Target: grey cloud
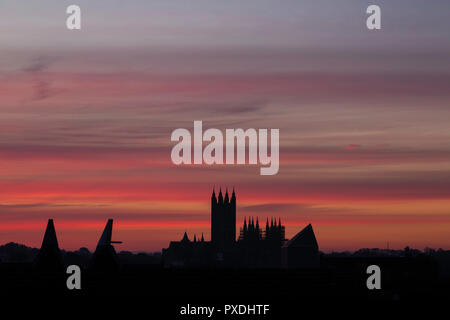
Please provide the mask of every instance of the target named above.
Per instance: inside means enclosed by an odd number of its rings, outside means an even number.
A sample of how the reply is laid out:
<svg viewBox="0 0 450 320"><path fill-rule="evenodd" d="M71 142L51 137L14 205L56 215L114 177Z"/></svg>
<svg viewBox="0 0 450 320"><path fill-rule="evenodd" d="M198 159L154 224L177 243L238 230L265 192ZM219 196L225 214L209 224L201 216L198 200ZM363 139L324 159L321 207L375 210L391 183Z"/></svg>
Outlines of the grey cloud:
<svg viewBox="0 0 450 320"><path fill-rule="evenodd" d="M39 57L34 58L31 64L23 69L22 71L29 74L32 78L34 83L34 88L35 92L32 100L35 101L42 100L46 99L50 97L52 93L50 86L50 81L44 78L41 73L46 71L54 61L54 58L41 56L37 56Z"/></svg>

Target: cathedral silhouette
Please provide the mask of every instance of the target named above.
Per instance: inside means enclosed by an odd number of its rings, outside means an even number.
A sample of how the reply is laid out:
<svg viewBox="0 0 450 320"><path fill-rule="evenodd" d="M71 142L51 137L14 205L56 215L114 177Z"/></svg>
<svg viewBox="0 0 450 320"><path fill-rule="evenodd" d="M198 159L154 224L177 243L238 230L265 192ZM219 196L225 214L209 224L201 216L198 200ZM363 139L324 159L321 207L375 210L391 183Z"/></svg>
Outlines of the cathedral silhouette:
<svg viewBox="0 0 450 320"><path fill-rule="evenodd" d="M234 188L230 198L227 189L224 197L220 188L217 198L213 188L211 199L211 242L206 242L202 233L201 238L198 242L196 234L190 241L186 231L180 241L171 241L168 248L163 250L163 264L167 267L205 267L214 266L219 267L268 268L291 267L304 267L313 268L319 266L319 256L318 245L311 225L309 225L300 232L290 241L285 240L285 228L282 224L280 219L266 219L265 229L260 228L258 217L245 217L243 225L240 229L239 236L236 241L236 196Z"/></svg>

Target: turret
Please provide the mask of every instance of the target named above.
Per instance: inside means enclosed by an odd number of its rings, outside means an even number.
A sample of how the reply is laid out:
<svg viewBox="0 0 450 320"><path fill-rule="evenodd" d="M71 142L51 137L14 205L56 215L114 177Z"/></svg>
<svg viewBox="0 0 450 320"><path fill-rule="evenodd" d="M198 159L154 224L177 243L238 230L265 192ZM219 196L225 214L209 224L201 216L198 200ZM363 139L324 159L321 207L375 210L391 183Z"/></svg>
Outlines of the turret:
<svg viewBox="0 0 450 320"><path fill-rule="evenodd" d="M211 200L211 241L213 242L217 241L217 236L216 231L218 222L217 211L218 204L216 196L214 186L213 189Z"/></svg>
<svg viewBox="0 0 450 320"><path fill-rule="evenodd" d="M211 200L212 205L213 204L217 204L217 199L216 197L214 187L213 190Z"/></svg>
<svg viewBox="0 0 450 320"><path fill-rule="evenodd" d="M256 223L256 237L259 241L260 237L260 234L259 221L257 216Z"/></svg>
<svg viewBox="0 0 450 320"><path fill-rule="evenodd" d="M236 197L234 189L234 186L233 189L229 207L230 207L231 221L232 235L232 237L233 243L236 239Z"/></svg>
<svg viewBox="0 0 450 320"><path fill-rule="evenodd" d="M233 188L231 199L231 203L235 203L234 204L236 203L236 199L234 187Z"/></svg>
<svg viewBox="0 0 450 320"><path fill-rule="evenodd" d="M227 189L226 188L225 199L224 200L225 204L228 204L229 202L229 198Z"/></svg>
<svg viewBox="0 0 450 320"><path fill-rule="evenodd" d="M218 204L223 204L223 196L220 188L218 199Z"/></svg>

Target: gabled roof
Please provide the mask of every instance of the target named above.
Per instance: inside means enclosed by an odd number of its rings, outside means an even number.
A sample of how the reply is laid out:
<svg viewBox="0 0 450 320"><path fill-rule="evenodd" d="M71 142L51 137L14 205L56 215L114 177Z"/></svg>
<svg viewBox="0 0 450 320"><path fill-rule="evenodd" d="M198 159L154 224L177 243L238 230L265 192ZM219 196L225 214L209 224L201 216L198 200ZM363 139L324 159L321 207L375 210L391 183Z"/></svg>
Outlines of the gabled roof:
<svg viewBox="0 0 450 320"><path fill-rule="evenodd" d="M318 244L311 224L309 224L303 229L287 242L282 246L285 247L304 247L308 246L311 247L319 249L318 248Z"/></svg>

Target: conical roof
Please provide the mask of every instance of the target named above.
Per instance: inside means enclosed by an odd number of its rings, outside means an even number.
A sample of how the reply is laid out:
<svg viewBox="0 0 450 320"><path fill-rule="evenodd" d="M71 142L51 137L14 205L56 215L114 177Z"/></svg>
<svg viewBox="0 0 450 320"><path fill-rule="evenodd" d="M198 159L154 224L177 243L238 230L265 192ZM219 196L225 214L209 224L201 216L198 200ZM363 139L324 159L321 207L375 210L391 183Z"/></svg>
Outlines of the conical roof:
<svg viewBox="0 0 450 320"><path fill-rule="evenodd" d="M53 219L49 219L47 225L42 244L41 246L41 250L47 248L54 248L59 249L56 233L54 225Z"/></svg>
<svg viewBox="0 0 450 320"><path fill-rule="evenodd" d="M302 247L309 246L318 249L318 244L311 224L309 224L303 229L287 242L285 243L283 247Z"/></svg>
<svg viewBox="0 0 450 320"><path fill-rule="evenodd" d="M63 267L60 250L58 244L56 233L53 221L53 219L49 219L47 225L45 233L43 239L41 247L38 254L35 259L35 265L39 270L47 272L61 271Z"/></svg>

